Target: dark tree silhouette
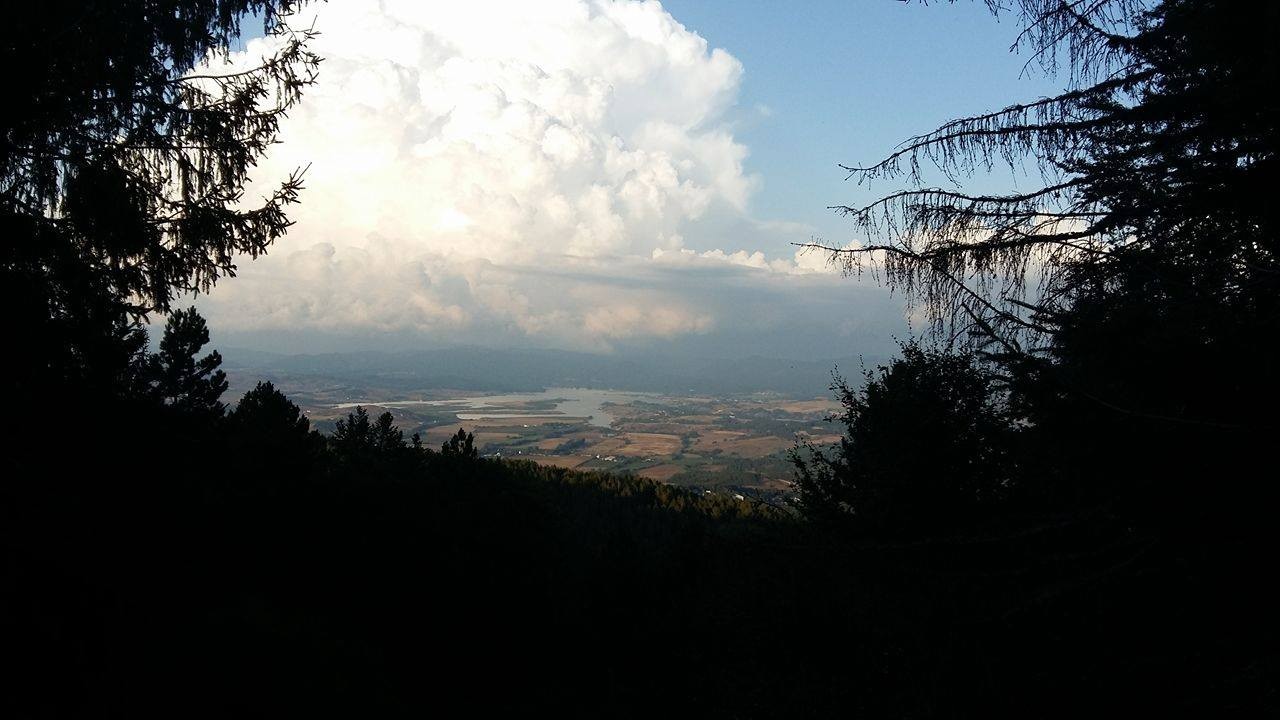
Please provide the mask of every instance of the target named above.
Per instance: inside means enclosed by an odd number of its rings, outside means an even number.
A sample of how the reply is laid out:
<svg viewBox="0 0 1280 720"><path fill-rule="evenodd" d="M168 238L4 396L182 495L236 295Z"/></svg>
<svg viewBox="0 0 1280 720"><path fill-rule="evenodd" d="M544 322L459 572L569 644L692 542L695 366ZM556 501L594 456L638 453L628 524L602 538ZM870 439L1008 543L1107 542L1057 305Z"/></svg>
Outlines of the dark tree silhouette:
<svg viewBox="0 0 1280 720"><path fill-rule="evenodd" d="M29 3L7 15L0 59L11 69L0 81L5 107L0 143L0 232L7 238L0 252L0 288L16 332L29 340L29 350L5 376L18 389L36 384L83 383L83 377L103 374L100 365L129 350L104 349L152 312L167 312L176 293L208 290L219 277L233 273L236 254L259 255L290 226L283 209L298 198L301 174L290 176L258 206L244 200L242 190L254 161L276 140L279 122L312 80L319 59L306 48L309 31L294 32L284 21L295 0L127 0L109 3ZM248 67L221 66L239 32L242 17L259 15L277 50Z"/></svg>
<svg viewBox="0 0 1280 720"><path fill-rule="evenodd" d="M340 456L349 460L360 459L366 460L375 456L390 456L407 447L403 432L395 426L393 417L390 412L384 412L372 421L367 411L361 406L357 406L353 412L348 414L346 419L337 421L335 430L331 438L331 445Z"/></svg>
<svg viewBox="0 0 1280 720"><path fill-rule="evenodd" d="M230 446L228 454L240 467L242 475L266 477L271 482L287 485L308 479L314 466L319 462L326 438L310 428L310 422L303 412L270 382L260 382L245 394L226 417Z"/></svg>
<svg viewBox="0 0 1280 720"><path fill-rule="evenodd" d="M1277 176L1277 99L1269 88L1280 75L1280 56L1269 38L1280 28L1280 6L1267 2L1019 0L1013 4L1025 27L1015 48L1030 50L1029 64L1065 79L1070 87L1058 95L951 122L908 141L878 164L845 168L862 182L905 179L907 187L862 207L838 207L866 237L852 247L818 246L851 273L870 268L927 309L936 338L968 336L994 366L1025 436L1026 489L1092 504L1118 491L1135 503L1149 490L1193 504L1197 493L1238 493L1249 463L1262 462L1266 438L1277 426L1269 410L1280 403L1275 354L1257 351L1259 340L1280 335L1280 259L1274 203L1268 198ZM1003 166L1016 172L1024 163L1034 166L1044 182L1032 190L976 195L963 192L962 180ZM930 171L955 181L950 187L926 187ZM1196 481L1208 473L1225 479L1209 488ZM1236 502L1237 513L1258 503Z"/></svg>
<svg viewBox="0 0 1280 720"><path fill-rule="evenodd" d="M1025 28L1015 48L1030 50L1029 64L1066 78L1071 86L1061 95L1017 104L996 112L954 120L908 141L880 163L844 168L861 181L906 178L909 186L862 207L837 206L865 236L865 243L847 248L815 244L851 272L880 267L889 283L923 301L936 326L958 322L1008 353L1026 354L1041 346L1074 303L1136 272L1164 279L1160 292L1177 292L1187 281L1231 304L1267 317L1280 273L1274 207L1267 196L1276 179L1276 99L1268 89L1280 73L1273 34L1280 25L1280 7L1269 2L1097 0L1018 0L1014 2ZM926 187L929 167L955 179L1003 166L1015 170L1031 162L1046 182L1032 190L975 196L955 187ZM1038 289L1026 287L1032 272L1040 279ZM987 2L995 13L1003 4Z"/></svg>
<svg viewBox="0 0 1280 720"><path fill-rule="evenodd" d="M254 388L245 394L227 416L228 423L241 427L248 434L263 436L290 437L300 439L310 434L310 422L300 409L270 382L259 382Z"/></svg>
<svg viewBox="0 0 1280 720"><path fill-rule="evenodd" d="M208 53L226 52L244 14L258 11L272 29L292 2L145 0L76 4L57 0L7 14L0 88L8 94L0 153L0 289L19 341L3 376L17 404L0 433L0 631L8 670L0 714L15 717L289 714L400 715L425 712L653 715L677 707L691 716L1076 716L1108 710L1178 716L1275 715L1277 630L1270 586L1276 498L1241 489L1271 488L1269 414L1276 408L1274 354L1264 350L1277 322L1270 202L1252 183L1273 173L1274 94L1257 90L1274 72L1274 7L1219 3L1020 0L1029 41L1049 68L1062 47L1079 93L957 124L905 151L959 172L1026 151L1043 158L1054 190L1020 199L921 194L906 219L957 217L899 235L885 267L945 317L949 303L988 344L990 364L909 344L859 392L840 384L846 438L837 454L799 459L804 510L869 530L852 538L719 492L693 492L635 477L475 459L474 436L461 430L436 453L406 442L391 416L355 408L326 441L282 393L262 383L220 418L218 356L199 357L208 333L195 311L175 311L158 354L149 354L139 320L230 272L232 253L260 251L285 228L296 177L255 212L236 203L241 180L316 63L284 28L280 56L243 75L196 79L183 75ZM1023 306L988 295L981 280L1018 282L1020 252L1048 265L1046 292ZM70 408L84 410L89 433L57 433Z"/></svg>
<svg viewBox="0 0 1280 720"><path fill-rule="evenodd" d="M143 648L160 634L130 623L131 612L143 612L158 621L183 604L164 594L181 584L179 567L200 564L208 546L195 529L215 513L207 506L227 484L210 480L220 471L234 472L219 430L223 385L216 354L196 358L207 332L195 313L176 312L158 356L148 352L145 323L152 315L169 313L177 299L234 272L237 254L259 255L290 226L284 211L301 190L301 176L256 179L280 184L260 200L243 195L250 169L277 137L278 124L313 78L319 59L307 49L308 31L293 32L284 21L295 0L127 0L99 2L54 1L7 6L0 34L0 100L0 302L19 351L3 353L0 387L22 412L6 413L0 431L7 440L0 458L4 576L0 584L23 592L1 598L7 658L30 668L20 683L30 703L1 701L0 714L23 716L82 714L92 705L88 664L62 662L110 646L111 660L96 655L98 668L129 664L128 651L106 639L110 627L129 630ZM258 16L276 48L270 56L241 67L221 63L237 42L242 19ZM85 412L87 432L77 435L74 451L49 427L62 426L72 410ZM47 699L65 693L61 710L50 710Z"/></svg>
<svg viewBox="0 0 1280 720"><path fill-rule="evenodd" d="M225 372L219 369L222 361L221 355L216 351L197 359L197 355L210 339L205 320L193 308L176 310L169 315L158 353L152 356L150 368L155 377L153 390L165 404L181 411L221 416L225 407L220 400L228 385Z"/></svg>
<svg viewBox="0 0 1280 720"><path fill-rule="evenodd" d="M474 445L474 434L467 432L462 428L459 428L458 432L447 440L442 446L441 451L443 455L451 457L466 458L478 458L478 451Z"/></svg>
<svg viewBox="0 0 1280 720"><path fill-rule="evenodd" d="M362 406L358 406L344 419L339 419L336 423L335 430L331 437L334 447L342 449L349 448L353 450L372 448L375 444L373 428L367 411Z"/></svg>
<svg viewBox="0 0 1280 720"><path fill-rule="evenodd" d="M1008 417L1006 463L983 459L986 489L999 488L999 514L977 533L909 545L912 559L974 580L1004 573L1013 587L1053 576L1052 585L1012 613L1039 618L1033 623L1076 656L1075 665L1142 653L1186 680L1188 690L1153 681L1145 670L1128 674L1126 690L1148 686L1153 697L1186 707L1214 705L1213 692L1196 684L1200 657L1243 667L1274 648L1279 631L1272 612L1255 600L1267 581L1260 572L1277 540L1270 514L1278 500L1277 486L1259 470L1273 465L1274 409L1280 402L1276 354L1264 349L1280 334L1280 258L1274 204L1280 56L1272 39L1280 31L1280 4L1221 0L1014 0L1024 29L1015 48L1030 50L1029 64L1066 80L1062 94L955 121L905 142L881 162L844 168L861 182L905 181L903 187L864 206L836 206L863 236L850 247L812 243L848 272L874 271L927 311L934 338L943 344L966 333L995 383L974 396ZM914 444L912 434L973 407L954 398L939 406L927 402L929 395L914 396L889 379L914 363L908 356L848 401L851 437L872 436L876 397L922 397L910 422L901 422L873 445L847 441L830 458L800 464L798 481L811 509L851 508L856 513L860 487L909 487L897 466L876 458L876 446L895 448L893 460L911 468L935 450ZM961 185L976 175L1008 168L1017 177L1025 163L1039 178L1030 189L974 195ZM1275 672L1260 670L1252 681L1235 672L1244 707L1261 701L1275 687ZM914 487L940 503L956 487L942 481ZM1162 638L1173 627L1181 637L1175 643Z"/></svg>
<svg viewBox="0 0 1280 720"><path fill-rule="evenodd" d="M389 412L384 412L379 416L374 424L372 433L375 447L381 452L391 452L405 447L405 440L402 431L395 426L393 415Z"/></svg>
<svg viewBox="0 0 1280 720"><path fill-rule="evenodd" d="M838 420L846 429L837 452L824 451L811 445L794 450L791 457L797 469L798 505L806 515L817 520L842 520L850 516L860 530L890 533L938 533L974 522L1003 495L1009 476L1007 460L1010 426L994 398L989 377L970 353L946 353L924 349L914 342L902 345L902 357L865 374L865 386L856 391L840 378L833 386L844 408Z"/></svg>

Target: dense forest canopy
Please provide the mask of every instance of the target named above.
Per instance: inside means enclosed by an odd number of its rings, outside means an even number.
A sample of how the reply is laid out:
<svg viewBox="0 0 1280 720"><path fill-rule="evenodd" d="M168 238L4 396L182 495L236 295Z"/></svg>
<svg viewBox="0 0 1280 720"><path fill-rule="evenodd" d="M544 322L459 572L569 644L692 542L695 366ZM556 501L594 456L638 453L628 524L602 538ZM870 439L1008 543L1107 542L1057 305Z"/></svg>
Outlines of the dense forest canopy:
<svg viewBox="0 0 1280 720"><path fill-rule="evenodd" d="M308 32L288 27L291 1L133 0L114 3L45 3L21 8L4 31L4 124L0 144L0 285L18 343L6 356L3 472L0 619L16 687L0 701L14 717L205 715L322 711L404 716L442 709L645 715L677 709L708 716L912 716L1275 711L1277 627L1266 587L1275 537L1271 445L1280 384L1272 345L1280 324L1274 211L1278 7L1271 2L1017 0L1027 61L1070 81L1064 94L949 123L850 173L866 181L904 180L908 187L864 208L841 208L868 242L827 250L852 271L869 265L929 310L935 335L903 342L901 356L867 372L860 387L836 380L843 440L835 447L797 447L793 508L601 473L581 473L477 457L475 438L461 429L437 450L361 406L324 437L278 387L262 382L233 404L203 317L174 300L232 274L237 254L260 255L289 228L288 206L302 198L299 173L256 206L242 196L249 173L320 68ZM921 186L929 165L951 179L1030 162L1041 188L987 196ZM219 74L217 69L250 19L277 36L277 52L255 67ZM69 407L90 407L90 430L68 431ZM167 328L153 350L141 323L163 315Z"/></svg>

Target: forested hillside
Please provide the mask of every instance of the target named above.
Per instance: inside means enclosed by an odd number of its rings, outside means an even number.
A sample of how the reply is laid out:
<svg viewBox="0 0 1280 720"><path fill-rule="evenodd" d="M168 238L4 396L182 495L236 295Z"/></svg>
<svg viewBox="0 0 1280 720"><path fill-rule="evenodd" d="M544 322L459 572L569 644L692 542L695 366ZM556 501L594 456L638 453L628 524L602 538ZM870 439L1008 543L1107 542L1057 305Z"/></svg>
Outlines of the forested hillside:
<svg viewBox="0 0 1280 720"><path fill-rule="evenodd" d="M1031 61L1060 68L1072 85L1064 94L945 124L851 175L906 184L869 206L841 208L868 241L824 248L851 272L871 271L914 302L929 326L858 381L836 380L838 446L794 448L795 492L784 505L685 490L624 475L575 472L482 458L465 431L436 448L357 407L325 436L270 382L234 399L204 319L185 299L230 277L290 229L289 207L306 199L301 168L264 197L245 198L250 173L322 69L308 30L288 27L293 0L132 0L112 3L46 3L15 10L0 46L6 106L0 152L0 286L11 338L0 377L7 400L0 486L0 636L9 668L0 702L6 717L483 714L886 717L1275 714L1280 703L1280 644L1270 580L1276 536L1274 454L1280 273L1275 216L1278 8L1273 2L1021 0L992 12L1021 21ZM244 22L262 23L278 50L258 67L217 75L201 63L234 47ZM1034 165L1042 187L968 195L963 180L1000 165ZM152 348L145 327L163 317L167 330Z"/></svg>
<svg viewBox="0 0 1280 720"><path fill-rule="evenodd" d="M1197 544L1216 561L1186 572L1196 553L1130 528L1113 509L1012 519L963 534L853 537L778 509L624 477L473 458L464 435L441 449L418 448L388 424L355 412L332 439L313 435L282 395L263 385L214 424L173 413L151 433L155 443L136 456L118 454L134 423L107 427L69 452L31 460L6 488L6 652L21 660L5 702L19 716L296 714L310 712L397 715L431 712L545 711L563 714L646 715L671 709L717 717L865 713L895 716L972 712L1068 716L1091 711L1102 701L1136 712L1160 707L1199 712L1269 702L1267 595L1222 593L1240 583L1249 555L1223 563L1222 545Z"/></svg>

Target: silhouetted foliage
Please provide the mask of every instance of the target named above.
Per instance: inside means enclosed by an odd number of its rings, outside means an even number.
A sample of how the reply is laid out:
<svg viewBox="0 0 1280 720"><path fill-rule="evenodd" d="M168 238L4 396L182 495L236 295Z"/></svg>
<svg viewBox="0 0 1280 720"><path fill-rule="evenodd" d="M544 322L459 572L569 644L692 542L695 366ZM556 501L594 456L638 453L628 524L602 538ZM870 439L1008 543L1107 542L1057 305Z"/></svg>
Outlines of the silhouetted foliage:
<svg viewBox="0 0 1280 720"><path fill-rule="evenodd" d="M326 439L310 428L310 422L299 408L269 382L261 382L244 395L226 417L226 427L229 440L229 454L243 472L278 477L283 485L291 478L300 479L309 476L321 459Z"/></svg>
<svg viewBox="0 0 1280 720"><path fill-rule="evenodd" d="M1018 42L1047 73L1061 68L1071 87L1061 95L951 122L913 139L878 164L847 169L862 181L905 178L911 186L862 208L838 208L867 234L867 245L827 250L851 272L878 265L890 284L925 304L936 330L966 330L1002 387L1010 418L1020 427L1018 499L1042 506L1079 508L1115 500L1150 518L1160 514L1137 506L1219 507L1218 524L1261 503L1268 491L1233 471L1209 486L1196 479L1265 460L1258 454L1276 424L1265 409L1280 401L1273 354L1257 352L1259 340L1280 334L1280 271L1274 210L1267 195L1276 175L1276 95L1267 89L1280 74L1280 56L1267 38L1280 27L1280 11L1274 3L1168 0L1163 2L1020 0L1013 5L1026 27ZM929 166L954 181L1004 164L1015 172L1025 162L1034 164L1048 183L1039 189L977 196L924 186ZM1027 293L1028 274L1039 277L1039 288ZM1237 498L1222 505L1208 494Z"/></svg>
<svg viewBox="0 0 1280 720"><path fill-rule="evenodd" d="M173 311L158 353L150 353L139 320L230 272L233 252L259 253L285 229L296 176L255 211L238 204L245 175L318 61L276 21L292 2L134 1L31 5L5 18L6 106L0 152L1 291L20 342L4 378L18 405L6 415L0 489L0 636L8 670L0 711L5 717L505 714L744 717L1017 716L1275 714L1277 630L1269 586L1275 500L1268 476L1278 368L1262 343L1276 333L1274 215L1262 185L1274 172L1274 94L1259 89L1274 73L1275 7L1250 3L1062 2L1019 0L1029 39L1048 64L1062 43L1081 87L1061 97L950 125L905 149L961 172L1008 153L1033 152L1073 184L1024 199L915 195L888 276L946 312L948 292L979 335L983 353L948 353L911 344L857 390L838 382L845 436L840 448L797 458L802 507L816 523L756 502L616 475L476 458L473 435L460 430L436 453L405 437L391 416L354 408L325 439L281 391L261 382L223 416L218 354L201 355L209 333L195 309ZM283 33L280 55L243 75L185 77L208 54L226 53L248 11ZM1027 308L947 285L972 272L1015 272L1045 242L1050 290ZM62 430L74 411L86 431Z"/></svg>
<svg viewBox="0 0 1280 720"><path fill-rule="evenodd" d="M459 428L458 432L450 438L442 445L441 452L444 456L464 458L474 458L478 457L478 451L474 445L474 437L472 433L466 432L463 428Z"/></svg>
<svg viewBox="0 0 1280 720"><path fill-rule="evenodd" d="M811 445L791 453L797 469L798 504L808 517L831 520L849 514L862 530L895 533L941 533L972 522L1001 498L1009 479L1007 454L1011 429L992 392L992 382L970 353L946 353L922 348L917 342L903 343L901 357L866 374L864 387L856 391L841 378L832 386L844 409L837 419L846 429L838 450L826 452Z"/></svg>
<svg viewBox="0 0 1280 720"><path fill-rule="evenodd" d="M827 249L852 272L867 262L881 264L889 281L923 300L934 321L972 321L971 330L1016 352L1056 328L1052 318L1071 307L1079 293L1156 265L1179 265L1226 294L1266 294L1277 276L1274 214L1265 194L1275 179L1276 100L1267 90L1280 70L1275 46L1267 39L1280 23L1280 11L1274 3L1204 0L1064 2L1057 0L1018 0L1014 4L1027 28L1018 40L1034 53L1030 61L1053 73L1065 55L1065 73L1073 87L1062 94L951 122L915 138L876 165L846 168L861 180L905 178L912 186L862 208L840 207L868 237L865 247ZM969 195L960 190L923 187L928 164L953 179L1003 165L1017 172L1024 162L1034 163L1048 184L1009 194ZM1040 288L1033 298L1023 293L1029 271L1040 275Z"/></svg>
<svg viewBox="0 0 1280 720"><path fill-rule="evenodd" d="M258 207L243 202L242 189L250 168L276 138L279 122L313 80L318 58L305 47L310 33L292 31L284 21L295 0L127 0L109 3L29 3L8 13L0 58L11 69L0 82L5 108L0 144L0 232L6 239L0 254L0 292L14 330L28 341L30 353L6 359L16 367L4 376L16 392L34 384L90 386L104 374L126 375L120 364L130 353L114 346L152 312L167 312L173 297L183 292L208 290L218 278L233 273L235 254L259 255L290 226L283 209L298 198L301 174L290 176ZM275 53L248 67L223 68L217 61L227 55L246 15L260 16L266 30L281 40ZM130 392L127 387L96 388L118 394Z"/></svg>
<svg viewBox="0 0 1280 720"><path fill-rule="evenodd" d="M221 355L216 351L197 359L198 352L209 342L209 333L205 321L194 308L175 311L169 315L158 353L152 356L149 369L154 375L153 391L167 405L183 412L221 415L225 409L219 399L228 387L225 372L220 369Z"/></svg>
<svg viewBox="0 0 1280 720"><path fill-rule="evenodd" d="M255 387L244 395L227 417L229 424L243 430L246 434L285 439L292 441L307 437L310 433L310 423L301 410L270 382L259 382Z"/></svg>
<svg viewBox="0 0 1280 720"><path fill-rule="evenodd" d="M329 442L329 446L337 459L339 466L348 477L364 477L374 475L389 477L402 473L415 471L417 467L414 460L422 454L421 445L412 445L406 442L402 431L396 428L392 414L386 411L373 420L364 408L359 406L343 420L339 420Z"/></svg>
<svg viewBox="0 0 1280 720"><path fill-rule="evenodd" d="M332 438L333 445L337 448L349 447L353 450L361 450L372 449L376 444L374 438L373 430L368 413L362 406L357 406L352 413L348 414L347 418L338 420Z"/></svg>
<svg viewBox="0 0 1280 720"><path fill-rule="evenodd" d="M1047 73L1062 69L1070 85L1063 94L952 122L909 140L878 164L845 168L860 181L904 178L909 186L863 207L838 207L867 236L864 245L823 248L850 273L871 268L926 309L934 338L944 344L966 332L977 355L959 361L981 380L958 398L937 386L915 395L920 354L908 350L856 392L839 385L848 433L840 447L796 460L802 509L884 544L908 521L868 522L925 504L944 517L914 532L933 535L970 510L941 465L965 456L965 433L926 444L917 441L984 406L996 422L977 469L985 507L962 540L917 540L922 563L955 564L974 578L1024 549L1033 560L1008 573L1012 584L1031 585L1050 567L1059 572L1061 604L1019 609L1065 647L1080 649L1090 621L1105 624L1101 652L1122 654L1157 640L1161 631L1136 608L1162 605L1185 642L1148 655L1176 673L1195 665L1190 648L1222 647L1237 668L1278 637L1274 621L1251 599L1277 533L1267 514L1280 498L1256 468L1268 467L1280 386L1276 355L1263 349L1280 331L1280 261L1271 191L1276 175L1276 95L1268 89L1280 75L1280 54L1269 38L1280 29L1280 8L1275 3L1168 0L1163 2L1019 0L1012 5L1025 26L1018 42ZM970 195L959 183L1004 164L1016 173L1025 162L1036 167L1045 184L1008 193ZM1245 706L1257 707L1275 681L1275 670L1234 673ZM1177 706L1206 707L1213 692L1190 680L1185 689L1149 688ZM885 510L883 488L912 491ZM1104 596L1119 605L1096 612L1084 609ZM927 187L931 173L954 182L952 188ZM1241 624L1256 626L1259 640L1247 638ZM1235 603L1248 618L1226 618ZM899 401L913 413L889 412Z"/></svg>
<svg viewBox="0 0 1280 720"><path fill-rule="evenodd" d="M371 453L380 447L380 439L367 411L362 406L358 406L344 419L339 419L336 423L335 430L331 438L331 445L339 455L351 456L359 454Z"/></svg>

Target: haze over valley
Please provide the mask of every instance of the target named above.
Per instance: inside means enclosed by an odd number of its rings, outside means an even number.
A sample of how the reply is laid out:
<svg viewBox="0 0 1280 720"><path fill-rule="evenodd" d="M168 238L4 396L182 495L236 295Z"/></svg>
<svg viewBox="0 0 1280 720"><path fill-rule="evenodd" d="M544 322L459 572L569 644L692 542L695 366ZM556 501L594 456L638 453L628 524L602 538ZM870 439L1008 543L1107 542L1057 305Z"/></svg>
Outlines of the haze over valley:
<svg viewBox="0 0 1280 720"><path fill-rule="evenodd" d="M372 413L390 412L403 432L419 434L425 446L438 447L460 428L472 433L481 456L523 459L554 467L618 471L694 489L746 493L780 502L790 489L792 467L787 455L799 441L826 445L838 440L838 428L826 420L840 408L825 389L837 365L859 373L864 359L796 361L759 359L636 359L557 351L499 351L477 348L395 353L343 353L291 356L232 349L224 354L233 393L266 378L299 404L316 428L327 433L357 404Z"/></svg>

